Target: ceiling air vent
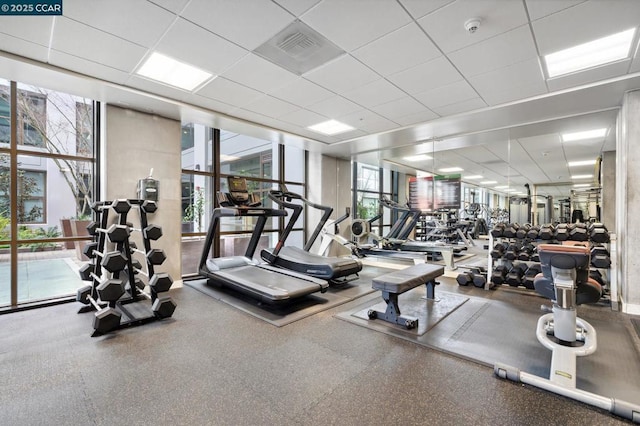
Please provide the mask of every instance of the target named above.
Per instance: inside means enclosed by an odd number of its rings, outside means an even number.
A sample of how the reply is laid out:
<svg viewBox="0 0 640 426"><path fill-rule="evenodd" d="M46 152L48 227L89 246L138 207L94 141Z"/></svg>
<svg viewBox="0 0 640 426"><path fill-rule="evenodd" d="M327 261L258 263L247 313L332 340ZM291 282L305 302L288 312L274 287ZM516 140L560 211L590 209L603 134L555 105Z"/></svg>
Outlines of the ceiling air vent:
<svg viewBox="0 0 640 426"><path fill-rule="evenodd" d="M269 40L254 50L256 54L296 74L301 75L343 54L342 50L319 33L300 21L296 20Z"/></svg>

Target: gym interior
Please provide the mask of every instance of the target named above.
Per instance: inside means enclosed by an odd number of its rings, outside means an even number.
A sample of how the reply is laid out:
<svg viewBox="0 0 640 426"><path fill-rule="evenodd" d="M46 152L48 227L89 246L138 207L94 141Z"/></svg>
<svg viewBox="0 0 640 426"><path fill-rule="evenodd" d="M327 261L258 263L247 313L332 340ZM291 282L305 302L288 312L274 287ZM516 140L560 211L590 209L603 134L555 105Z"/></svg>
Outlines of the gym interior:
<svg viewBox="0 0 640 426"><path fill-rule="evenodd" d="M0 28L0 363L2 424L627 424L640 422L640 286L637 279L640 223L633 219L640 207L635 188L640 158L640 2L633 0L153 0L120 1L52 0L47 2L1 1Z"/></svg>

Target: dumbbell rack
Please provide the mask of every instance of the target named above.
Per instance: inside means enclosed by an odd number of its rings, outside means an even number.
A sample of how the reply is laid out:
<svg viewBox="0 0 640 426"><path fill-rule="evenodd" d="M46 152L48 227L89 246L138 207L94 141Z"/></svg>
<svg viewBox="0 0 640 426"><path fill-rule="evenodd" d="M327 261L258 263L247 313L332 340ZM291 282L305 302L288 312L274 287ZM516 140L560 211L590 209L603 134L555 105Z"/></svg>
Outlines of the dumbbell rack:
<svg viewBox="0 0 640 426"><path fill-rule="evenodd" d="M536 245L542 243L562 243L562 241L571 241L567 236L561 241L556 240L555 238L550 240L546 239L515 238L509 237L495 237L490 231L489 236L489 250L493 248L497 242L518 242L524 240ZM604 289L612 295L611 300L614 303L617 299L614 293L617 289L615 286L615 281L613 276L610 272L614 264L607 268L598 267L594 263L592 258L592 268L595 268L600 274L604 283ZM607 236L606 243L600 242L594 242L591 237L586 241L581 242L586 243L593 249L595 247L604 247L607 254L615 246L610 244ZM485 287L486 290L491 289L490 283L491 279L491 275L494 269L494 260L489 251L488 256L488 267L487 265L488 275L487 283ZM496 264L500 265L513 266L513 261L505 259L498 259ZM518 260L517 262L526 264L528 267L539 262L528 261L524 260ZM566 227L568 224L560 224L559 227ZM603 229L606 233L606 228ZM612 256L611 260L614 260Z"/></svg>
<svg viewBox="0 0 640 426"><path fill-rule="evenodd" d="M162 250L152 249L148 229L154 229L153 239L158 239L162 235L160 227L148 224L147 214L157 211L157 206L153 201L132 199L126 200L120 200L97 202L92 205L97 221L90 224L87 228L94 237L94 241L88 245L85 254L93 260L79 269L81 278L93 283L78 290L77 300L86 305L81 308L78 313L96 311L93 323L94 331L92 338L115 330L144 324L172 316L176 306L175 302L165 293L171 288L172 280L168 274L157 274L153 266L162 264L166 258ZM129 237L131 232L135 230L131 224L127 222L127 217L132 207L139 212L140 230L144 251L138 250L135 244ZM142 268L142 264L133 257L134 252L145 253L146 273ZM145 284L135 275L142 274L148 276L149 292L144 292ZM115 212L117 225L106 226L115 220L109 212ZM115 244L115 250L107 252L108 242ZM148 306L147 301L151 301L151 307Z"/></svg>

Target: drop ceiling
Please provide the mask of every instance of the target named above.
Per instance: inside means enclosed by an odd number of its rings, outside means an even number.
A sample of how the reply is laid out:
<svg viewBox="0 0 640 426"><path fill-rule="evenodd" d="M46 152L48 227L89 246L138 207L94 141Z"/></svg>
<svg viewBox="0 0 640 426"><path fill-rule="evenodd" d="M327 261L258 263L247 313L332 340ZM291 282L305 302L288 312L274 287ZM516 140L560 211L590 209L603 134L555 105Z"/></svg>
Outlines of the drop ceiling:
<svg viewBox="0 0 640 426"><path fill-rule="evenodd" d="M345 158L407 170L452 166L464 167L464 174L480 174L491 180L512 182L518 185L566 181L571 174L566 161L590 158L615 149L615 119L625 91L640 88L640 59L636 55L637 33L630 58L583 72L546 80L541 56L640 25L640 0L127 0L64 0L64 15L55 17L0 17L0 78L13 79L92 97L102 101L185 120L193 120ZM299 76L263 58L254 50L297 20L316 31L345 53ZM135 70L154 50L212 73L216 77L190 93L137 76ZM610 129L606 137L579 144L562 144L561 132L592 129L596 124ZM309 131L308 126L333 118L355 127L351 132L328 136ZM402 158L421 152L437 153L432 163L412 164ZM481 23L476 33L468 33L463 24L471 18L479 18Z"/></svg>

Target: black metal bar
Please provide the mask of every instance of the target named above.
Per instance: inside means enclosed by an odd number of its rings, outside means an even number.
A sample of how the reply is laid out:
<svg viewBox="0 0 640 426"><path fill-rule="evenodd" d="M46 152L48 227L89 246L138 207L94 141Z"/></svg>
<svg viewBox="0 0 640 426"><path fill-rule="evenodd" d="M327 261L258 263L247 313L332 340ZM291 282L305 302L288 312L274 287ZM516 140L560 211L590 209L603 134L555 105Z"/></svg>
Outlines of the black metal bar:
<svg viewBox="0 0 640 426"><path fill-rule="evenodd" d="M221 189L220 181L221 177L220 172L220 161L221 157L220 152L220 147L221 143L220 136L220 129L215 128L211 129L212 135L212 151L213 172L214 170L213 179L212 198L215 208L219 207L218 199L215 195L219 193ZM220 257L221 252L220 247L220 234L218 233L214 236L213 253L213 257ZM207 256L210 249L212 248L210 244L207 249Z"/></svg>
<svg viewBox="0 0 640 426"><path fill-rule="evenodd" d="M16 306L18 297L18 205L18 175L17 130L18 126L17 119L18 115L17 106L17 83L11 80L10 87L10 181L10 215L11 219L10 224L11 239L10 248L10 302L12 306Z"/></svg>

